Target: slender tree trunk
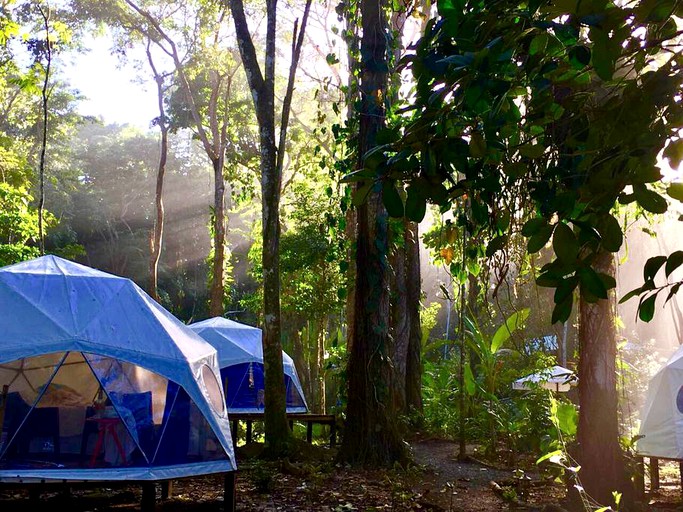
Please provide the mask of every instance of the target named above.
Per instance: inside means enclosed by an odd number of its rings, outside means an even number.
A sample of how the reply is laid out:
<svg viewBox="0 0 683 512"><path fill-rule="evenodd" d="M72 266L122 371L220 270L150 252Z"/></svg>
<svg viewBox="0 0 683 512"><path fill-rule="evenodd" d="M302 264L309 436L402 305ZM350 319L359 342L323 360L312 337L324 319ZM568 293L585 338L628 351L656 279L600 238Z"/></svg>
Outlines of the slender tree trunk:
<svg viewBox="0 0 683 512"><path fill-rule="evenodd" d="M398 416L390 393L394 375L388 357L390 353L388 334L389 308L387 257L388 242L387 215L382 202L381 186L375 186L367 199L357 210L357 228L355 314L351 351L348 366L348 401L345 430L340 455L341 459L356 464L379 465L392 465L397 461L404 461L407 455L396 420ZM387 21L381 0L361 0L361 14L363 34L361 46L363 61L361 68L361 90L362 104L360 118L359 147L360 166L363 166L365 153L374 146L377 132L384 124L387 83L387 49L386 45Z"/></svg>
<svg viewBox="0 0 683 512"><path fill-rule="evenodd" d="M163 99L164 87L164 78L156 69L150 49L151 40L148 38L146 51L149 64L153 72L157 89L157 98L159 114L158 123L160 130L160 152L155 193L156 215L152 236L150 260L150 296L160 303L158 291L158 267L162 249L164 226L164 216L163 189L168 150L168 137L169 127L166 118Z"/></svg>
<svg viewBox="0 0 683 512"><path fill-rule="evenodd" d="M423 406L421 389L422 379L422 333L420 313L421 303L421 276L419 234L417 222L404 221L407 262L407 286L406 290L409 322L410 327L406 363L406 413L412 416L416 414L421 418L423 411Z"/></svg>
<svg viewBox="0 0 683 512"><path fill-rule="evenodd" d="M633 496L631 484L626 475L623 455L619 445L618 402L616 375L616 335L615 318L616 309L613 289L609 294L609 299L590 304L581 298L580 306L578 386L580 410L577 435L578 449L577 459L581 468L577 475L586 493L603 506L614 505L612 491L624 492L623 503ZM615 277L614 257L610 252L598 253L595 270Z"/></svg>
<svg viewBox="0 0 683 512"><path fill-rule="evenodd" d="M325 414L326 408L326 392L324 374L324 367L325 331L322 318L319 322L320 328L316 337L316 352L315 365L317 368L316 395L317 393L316 408L316 413Z"/></svg>
<svg viewBox="0 0 683 512"><path fill-rule="evenodd" d="M48 108L49 92L48 88L51 70L52 54L52 46L50 38L50 9L48 5L44 11L40 4L37 7L42 17L45 31L45 52L46 64L44 68L44 79L41 92L42 102L42 134L39 169L39 193L38 216L39 240L39 250L41 256L45 254L44 213L45 192L44 190L45 176L45 163L47 143L48 126L49 112Z"/></svg>
<svg viewBox="0 0 683 512"><path fill-rule="evenodd" d="M224 201L225 193L225 182L223 172L224 157L221 155L217 158L212 160L214 175L214 218L213 233L214 255L212 263L212 279L210 289L210 316L223 316L224 310L223 300L224 294L225 240L225 205Z"/></svg>

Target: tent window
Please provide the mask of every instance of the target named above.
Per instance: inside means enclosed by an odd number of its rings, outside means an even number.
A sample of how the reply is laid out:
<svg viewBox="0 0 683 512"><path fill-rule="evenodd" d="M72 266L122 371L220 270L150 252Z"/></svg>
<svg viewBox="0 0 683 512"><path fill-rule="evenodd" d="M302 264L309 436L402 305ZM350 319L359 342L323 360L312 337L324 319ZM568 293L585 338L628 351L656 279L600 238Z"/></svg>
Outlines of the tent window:
<svg viewBox="0 0 683 512"><path fill-rule="evenodd" d="M225 404L221 390L220 384L211 368L207 364L202 367L202 377L208 393L208 397L213 408L223 415L225 408Z"/></svg>

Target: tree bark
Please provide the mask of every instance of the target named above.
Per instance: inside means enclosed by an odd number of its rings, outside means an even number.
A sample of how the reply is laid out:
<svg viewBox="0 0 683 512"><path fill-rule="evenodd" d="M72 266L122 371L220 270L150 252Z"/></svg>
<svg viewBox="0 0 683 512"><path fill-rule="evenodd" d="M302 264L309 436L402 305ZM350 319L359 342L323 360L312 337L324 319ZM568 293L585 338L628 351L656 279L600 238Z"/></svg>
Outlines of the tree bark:
<svg viewBox="0 0 683 512"><path fill-rule="evenodd" d="M359 465L392 465L397 461L405 461L407 454L399 432L398 417L390 393L394 374L389 359L388 333L389 305L387 258L388 246L387 215L382 202L381 184L376 184L366 201L358 207L356 264L355 315L351 351L348 364L348 401L345 430L339 456L343 460ZM387 21L381 0L362 0L361 7L362 30L361 54L364 60L361 66L361 91L362 103L360 117L359 148L359 167L363 166L365 154L374 146L377 132L384 124L387 83L387 49L386 45Z"/></svg>
<svg viewBox="0 0 683 512"><path fill-rule="evenodd" d="M421 392L422 376L422 333L420 312L421 298L421 272L420 261L419 232L417 223L405 220L404 224L405 228L405 238L407 261L407 284L406 288L409 324L410 328L409 332L408 347L406 362L406 413L411 417L416 414L421 418L423 411L423 405Z"/></svg>
<svg viewBox="0 0 683 512"><path fill-rule="evenodd" d="M408 312L407 282L407 261L406 248L404 244L398 244L393 250L391 255L392 269L390 281L391 299L390 330L391 360L395 374L395 384L392 390L393 398L396 410L403 412L407 410L406 393L407 371L407 362L410 328L410 320Z"/></svg>
<svg viewBox="0 0 683 512"><path fill-rule="evenodd" d="M580 468L578 478L588 496L605 507L614 504L612 491L624 492L622 503L627 503L633 495L631 484L626 475L624 458L619 445L618 400L616 373L616 350L615 301L614 290L610 290L608 300L601 300L596 303L589 303L580 297L578 388L580 409L577 436L578 450L577 457ZM613 254L606 252L597 254L595 270L615 277L615 266Z"/></svg>
<svg viewBox="0 0 683 512"><path fill-rule="evenodd" d="M262 256L264 305L263 345L265 378L265 390L264 425L267 448L273 456L288 452L290 432L286 416L286 393L283 376L281 332L279 249L280 241L280 223L279 212L282 177L282 157L278 158L278 152L282 155L289 113L289 104L294 84L294 74L297 66L311 2L307 2L299 36L293 46L291 67L282 115L280 147L276 146L274 95L275 71L276 16L277 0L267 0L266 38L264 70L262 74L248 26L242 0L229 0L240 52L251 91L259 127L262 206L263 251Z"/></svg>
<svg viewBox="0 0 683 512"><path fill-rule="evenodd" d="M214 255L212 263L212 278L209 297L210 303L209 313L213 317L223 315L224 311L223 299L224 295L224 271L225 249L225 208L224 204L225 192L225 182L223 174L224 157L222 152L219 157L212 160L214 176L214 212L213 235Z"/></svg>
<svg viewBox="0 0 683 512"><path fill-rule="evenodd" d="M163 188L168 151L168 138L169 126L166 118L164 106L164 89L163 84L164 78L157 70L150 49L151 41L148 37L146 52L149 64L152 70L157 88L157 99L159 112L158 125L160 129L160 152L155 193L156 217L153 229L150 258L150 284L149 289L151 297L160 302L158 291L158 267L162 249L164 226Z"/></svg>

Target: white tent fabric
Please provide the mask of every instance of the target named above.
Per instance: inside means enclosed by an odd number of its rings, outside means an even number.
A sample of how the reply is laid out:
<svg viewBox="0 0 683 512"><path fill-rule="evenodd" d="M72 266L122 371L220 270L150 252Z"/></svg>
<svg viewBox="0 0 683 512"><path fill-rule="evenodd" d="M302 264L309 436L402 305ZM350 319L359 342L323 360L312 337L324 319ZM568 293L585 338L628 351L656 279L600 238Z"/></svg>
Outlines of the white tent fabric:
<svg viewBox="0 0 683 512"><path fill-rule="evenodd" d="M216 317L190 324L189 327L216 348L220 367L223 368L242 363L256 363L263 364L262 329L221 317ZM293 359L287 353L282 351L284 374L290 377L305 404L305 398Z"/></svg>
<svg viewBox="0 0 683 512"><path fill-rule="evenodd" d="M516 390L525 390L541 388L559 392L568 392L576 382L577 378L573 371L558 365L556 365L546 370L531 374L516 380L512 384L512 388Z"/></svg>
<svg viewBox="0 0 683 512"><path fill-rule="evenodd" d="M678 349L650 380L643 408L640 413L641 424L639 434L642 438L637 441L637 453L644 456L677 459L683 459L683 346Z"/></svg>
<svg viewBox="0 0 683 512"><path fill-rule="evenodd" d="M144 479L151 480L234 470L236 466L227 411L214 409L216 389L214 383L204 380L212 374L220 383L220 372L215 349L151 298L131 280L106 273L54 256L46 256L0 269L0 364L58 352L77 352L93 354L131 363L160 375L182 387L202 413L229 459L168 467L53 470L28 470L24 475L14 469L10 471L0 470L0 480L11 478L57 478L86 480Z"/></svg>

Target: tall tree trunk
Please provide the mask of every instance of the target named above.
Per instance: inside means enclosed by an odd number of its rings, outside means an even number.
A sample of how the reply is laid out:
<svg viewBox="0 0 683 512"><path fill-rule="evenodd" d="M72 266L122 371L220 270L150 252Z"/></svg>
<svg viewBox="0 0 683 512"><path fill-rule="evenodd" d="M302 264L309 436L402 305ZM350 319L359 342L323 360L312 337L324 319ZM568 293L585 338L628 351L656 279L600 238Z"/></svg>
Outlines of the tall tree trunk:
<svg viewBox="0 0 683 512"><path fill-rule="evenodd" d="M404 224L405 228L405 238L407 261L406 278L407 310L410 325L406 363L406 413L412 416L416 413L420 418L423 413L423 406L421 390L422 378L422 333L420 313L421 299L421 278L419 233L417 223L405 220Z"/></svg>
<svg viewBox="0 0 683 512"><path fill-rule="evenodd" d="M618 402L616 375L616 339L614 290L610 290L608 299L589 304L581 297L580 304L578 387L580 409L577 435L578 447L577 459L581 468L577 475L585 491L592 499L605 506L613 505L612 491L624 492L623 502L628 503L628 498L632 497L632 487L626 475L624 459L619 445ZM595 270L615 277L614 255L603 251L596 257Z"/></svg>
<svg viewBox="0 0 683 512"><path fill-rule="evenodd" d="M223 316L224 310L223 300L224 294L225 239L225 205L224 201L225 193L225 182L223 172L224 156L222 153L218 158L212 159L214 175L214 214L213 235L214 255L212 263L212 279L210 289L210 316Z"/></svg>
<svg viewBox="0 0 683 512"><path fill-rule="evenodd" d="M160 151L155 193L156 217L152 235L150 259L150 282L149 291L151 297L160 302L158 291L158 267L162 249L164 226L163 188L168 151L168 134L169 130L164 107L164 76L157 71L150 49L151 39L148 38L146 50L147 58L153 73L157 89L157 98L159 114L158 123L160 130Z"/></svg>
<svg viewBox="0 0 683 512"><path fill-rule="evenodd" d="M404 461L407 455L396 421L398 415L391 399L390 389L393 383L393 372L388 357L390 353L388 331L389 309L387 257L387 215L382 202L381 186L375 186L366 201L358 207L356 263L355 314L352 344L348 365L348 401L345 430L340 455L341 459L355 464L392 465L397 461ZM361 0L362 33L361 52L363 59L361 67L361 103L359 145L360 168L364 163L364 154L374 146L377 132L384 124L387 77L387 50L386 46L387 22L381 0Z"/></svg>
<svg viewBox="0 0 683 512"><path fill-rule="evenodd" d="M319 321L320 328L317 333L316 338L316 352L315 365L317 368L316 395L317 395L315 412L322 414L325 414L326 410L326 391L324 373L325 331L323 319Z"/></svg>
<svg viewBox="0 0 683 512"><path fill-rule="evenodd" d="M410 321L408 313L407 280L406 272L407 268L406 257L406 248L404 244L399 244L393 248L391 256L390 291L391 298L390 305L390 333L392 341L392 349L390 357L392 362L395 374L395 384L392 389L393 398L396 409L403 412L407 409L406 400L407 360L410 330Z"/></svg>

